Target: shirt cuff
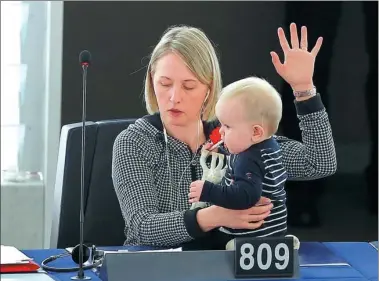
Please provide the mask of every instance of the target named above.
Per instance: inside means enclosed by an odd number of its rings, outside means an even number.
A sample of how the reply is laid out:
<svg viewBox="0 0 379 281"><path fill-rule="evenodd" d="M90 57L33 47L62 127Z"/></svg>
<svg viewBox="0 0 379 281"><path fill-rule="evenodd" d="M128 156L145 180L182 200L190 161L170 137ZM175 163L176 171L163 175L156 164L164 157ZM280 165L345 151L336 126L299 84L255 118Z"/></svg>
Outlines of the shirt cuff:
<svg viewBox="0 0 379 281"><path fill-rule="evenodd" d="M208 181L204 181L204 183L201 195L200 196L199 200L203 202L207 202L211 201L209 197L210 197L210 191L213 187L214 184Z"/></svg>
<svg viewBox="0 0 379 281"><path fill-rule="evenodd" d="M325 108L320 95L318 92L315 96L307 100L301 101L294 101L296 109L298 115L305 115L320 111L324 109Z"/></svg>
<svg viewBox="0 0 379 281"><path fill-rule="evenodd" d="M184 223L187 231L190 236L195 239L198 238L200 238L205 236L209 233L203 231L200 227L197 220L197 212L202 209L201 208L198 208L194 209L188 210L184 212Z"/></svg>

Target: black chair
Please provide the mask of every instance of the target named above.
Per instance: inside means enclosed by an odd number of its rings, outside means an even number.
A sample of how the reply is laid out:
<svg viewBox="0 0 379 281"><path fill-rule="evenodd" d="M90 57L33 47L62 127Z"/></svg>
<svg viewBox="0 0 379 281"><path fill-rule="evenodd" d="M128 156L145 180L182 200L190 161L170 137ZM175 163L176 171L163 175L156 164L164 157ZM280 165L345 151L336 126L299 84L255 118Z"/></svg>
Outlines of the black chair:
<svg viewBox="0 0 379 281"><path fill-rule="evenodd" d="M86 123L86 151L85 156L84 207L84 242L100 246L122 245L125 239L124 232L124 222L114 189L111 174L112 151L114 141L118 134L129 126L136 119L120 119ZM75 246L79 243L80 217L80 187L81 179L80 175L81 151L81 123L62 126L55 184L54 209L50 244L50 248L63 248Z"/></svg>

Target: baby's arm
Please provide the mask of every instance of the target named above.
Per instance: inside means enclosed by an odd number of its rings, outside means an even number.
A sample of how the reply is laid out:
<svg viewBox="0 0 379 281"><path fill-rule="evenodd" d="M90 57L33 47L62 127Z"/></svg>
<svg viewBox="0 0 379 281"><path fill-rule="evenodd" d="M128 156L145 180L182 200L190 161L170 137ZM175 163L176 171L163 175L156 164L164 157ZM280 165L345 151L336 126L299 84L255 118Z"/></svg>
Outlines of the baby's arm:
<svg viewBox="0 0 379 281"><path fill-rule="evenodd" d="M239 155L235 161L233 171L234 171L233 180L230 185L224 184L215 184L208 181L205 181L201 192L200 201L209 202L216 205L230 209L246 209L255 205L260 199L262 192L262 182L264 175L264 169L262 169L260 158L253 157L250 155Z"/></svg>

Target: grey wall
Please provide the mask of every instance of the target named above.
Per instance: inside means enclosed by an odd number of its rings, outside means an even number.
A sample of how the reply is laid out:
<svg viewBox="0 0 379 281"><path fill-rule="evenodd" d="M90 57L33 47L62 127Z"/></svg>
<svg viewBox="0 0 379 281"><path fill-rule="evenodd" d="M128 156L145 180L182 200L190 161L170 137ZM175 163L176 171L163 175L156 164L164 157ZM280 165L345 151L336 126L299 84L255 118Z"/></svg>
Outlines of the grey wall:
<svg viewBox="0 0 379 281"><path fill-rule="evenodd" d="M45 106L46 74L43 65L46 61L46 36L47 22L46 18L47 12L47 3L42 1L38 2L25 1L26 17L26 21L23 31L22 29L21 60L24 65L26 70L24 83L21 88L20 93L20 123L24 125L25 132L25 137L19 153L19 169L25 171L43 171L43 157L41 157L44 145L44 110Z"/></svg>

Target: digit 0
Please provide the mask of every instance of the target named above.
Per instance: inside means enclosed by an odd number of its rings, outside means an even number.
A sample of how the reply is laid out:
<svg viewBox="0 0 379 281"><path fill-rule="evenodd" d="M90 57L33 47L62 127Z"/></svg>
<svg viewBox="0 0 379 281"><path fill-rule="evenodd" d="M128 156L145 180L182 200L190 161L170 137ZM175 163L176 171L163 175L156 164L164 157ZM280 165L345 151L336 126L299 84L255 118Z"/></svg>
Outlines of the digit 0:
<svg viewBox="0 0 379 281"><path fill-rule="evenodd" d="M269 244L265 243L260 244L257 251L257 263L260 269L265 270L269 269L271 265L272 261L272 250ZM266 250L267 256L266 262L264 265L262 259L262 254L263 250Z"/></svg>
<svg viewBox="0 0 379 281"><path fill-rule="evenodd" d="M253 258L254 249L253 245L249 243L245 243L241 246L240 251L241 255L239 263L240 264L240 268L244 270L251 270L254 266L254 256ZM248 263L246 265L246 261L247 259Z"/></svg>

